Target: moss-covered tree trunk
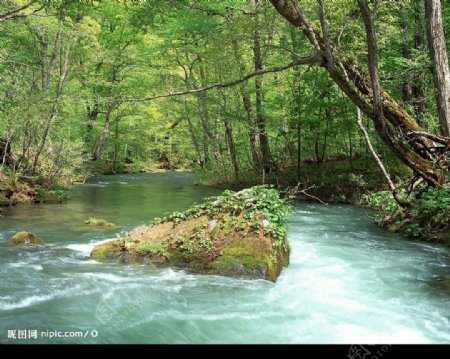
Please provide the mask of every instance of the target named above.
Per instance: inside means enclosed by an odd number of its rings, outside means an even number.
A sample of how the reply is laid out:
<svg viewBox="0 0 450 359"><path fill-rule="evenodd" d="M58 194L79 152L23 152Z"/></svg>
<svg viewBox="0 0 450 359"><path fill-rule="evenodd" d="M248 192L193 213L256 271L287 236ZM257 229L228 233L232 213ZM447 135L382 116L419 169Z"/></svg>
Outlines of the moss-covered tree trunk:
<svg viewBox="0 0 450 359"><path fill-rule="evenodd" d="M321 32L317 28L303 13L300 2L299 6L294 6L291 1L283 0L270 0L275 9L288 21L301 30L322 58L321 64L328 72L331 77L339 87L349 98L356 105L374 122L375 128L380 137L397 156L410 168L430 185L441 185L445 180L446 165L440 158L440 153L436 153L436 144L429 139L426 133L410 115L384 89L380 88L381 97L380 101L381 111L374 107L374 94L370 77L354 59L342 57L330 42L328 50Z"/></svg>

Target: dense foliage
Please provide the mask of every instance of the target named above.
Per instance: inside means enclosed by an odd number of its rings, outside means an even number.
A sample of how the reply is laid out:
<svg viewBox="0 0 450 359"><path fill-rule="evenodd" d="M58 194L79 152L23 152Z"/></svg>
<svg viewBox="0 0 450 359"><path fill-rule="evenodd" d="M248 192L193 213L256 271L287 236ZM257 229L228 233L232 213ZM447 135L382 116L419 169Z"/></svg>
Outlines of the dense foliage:
<svg viewBox="0 0 450 359"><path fill-rule="evenodd" d="M389 226L391 230L407 235L409 237L430 241L438 241L448 246L450 245L450 186L438 188L427 187L415 192L408 198L409 208L401 208L389 192L384 191L367 194L362 198L362 203L377 210L377 220L384 225Z"/></svg>
<svg viewBox="0 0 450 359"><path fill-rule="evenodd" d="M170 214L163 218L158 218L154 220L154 224L169 222L176 223L185 220L206 216L212 219L224 213L230 213L237 217L244 212L244 219L253 223L254 230L258 230L262 224L267 235L270 233L275 240L281 241L285 239L286 234L284 225L291 208L284 199L280 198L280 193L275 189L268 186L255 186L250 188L235 192L228 190L224 191L221 195L208 198L205 202L192 206L187 210L183 212L175 212Z"/></svg>
<svg viewBox="0 0 450 359"><path fill-rule="evenodd" d="M276 1L245 0L205 1L169 1L165 0L127 1L104 0L100 1L38 0L6 19L6 14L30 2L21 0L3 0L0 5L0 164L2 173L12 173L20 183L45 181L44 192L54 190L50 184L86 179L93 174L147 171L157 169L194 169L201 172L201 181L239 187L261 183L292 184L305 181L316 185L317 194L328 192L324 197L347 200L350 186L361 192L383 189L385 180L374 163L365 138L358 127L355 101L344 93L326 65L310 63L300 66L288 66L282 71L276 68L315 54L310 40L275 10ZM442 135L436 101L436 92L427 37L423 0L370 2L364 1L322 1L304 0L298 2L303 14L313 21L312 28L321 33L325 24L337 58L369 68L367 26L361 15L362 4L369 4L376 35L378 72L383 88L400 107L399 114L408 113L418 126L429 134ZM397 141L403 146L415 146L417 141L406 138L400 125L388 127L395 134L387 138L369 115L361 119L373 147L395 183L400 183L413 175L411 167L400 164L412 156L394 150L388 143ZM427 147L428 141L413 159L419 167L424 160L447 169L444 157L434 160L437 149ZM450 8L445 0L442 4L443 31L450 34ZM10 202L14 191L5 184L0 196L0 202ZM438 197L447 194L445 189L431 189ZM195 91L213 84L222 84L209 91ZM268 72L263 76L245 77L253 72ZM192 92L185 96L174 96L183 91ZM231 87L226 84L243 78ZM27 189L30 198L34 189Z"/></svg>
<svg viewBox="0 0 450 359"><path fill-rule="evenodd" d="M53 0L35 15L0 22L0 134L12 146L18 169L26 173L44 171L47 177L83 178L93 171L118 172L151 169L153 163L169 168L188 166L201 168L227 182L240 179L249 172L261 179L270 169L301 166L303 160L310 160L319 163L332 156L354 157L367 155L365 143L357 128L355 108L321 68L297 67L253 79L236 86L184 97L168 98L146 102L129 102L128 99L198 88L214 83L231 81L255 70L285 64L311 52L311 47L298 31L279 17L269 3L238 1L197 2L181 1L116 2L112 0L88 2ZM424 24L417 19L421 12L420 1L381 2L377 17L377 31L380 50L380 70L384 85L429 131L438 131L432 81L424 35ZM329 29L344 53L366 62L366 49L363 25L357 13L357 5L331 1L328 5ZM23 2L10 0L0 4L0 12L13 8ZM390 153L377 138L373 138L377 149L386 158ZM314 1L306 1L304 5L315 19L317 6ZM405 93L405 86L417 92L413 94ZM33 9L44 3L38 1Z"/></svg>

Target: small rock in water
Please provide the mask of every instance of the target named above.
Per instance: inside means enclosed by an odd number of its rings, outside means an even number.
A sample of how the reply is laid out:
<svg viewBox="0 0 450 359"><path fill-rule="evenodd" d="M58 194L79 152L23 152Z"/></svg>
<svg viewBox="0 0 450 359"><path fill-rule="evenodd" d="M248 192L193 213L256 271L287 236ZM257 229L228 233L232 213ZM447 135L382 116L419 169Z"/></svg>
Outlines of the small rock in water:
<svg viewBox="0 0 450 359"><path fill-rule="evenodd" d="M15 245L38 244L45 244L45 242L33 233L24 231L22 231L17 233L12 237L10 241Z"/></svg>

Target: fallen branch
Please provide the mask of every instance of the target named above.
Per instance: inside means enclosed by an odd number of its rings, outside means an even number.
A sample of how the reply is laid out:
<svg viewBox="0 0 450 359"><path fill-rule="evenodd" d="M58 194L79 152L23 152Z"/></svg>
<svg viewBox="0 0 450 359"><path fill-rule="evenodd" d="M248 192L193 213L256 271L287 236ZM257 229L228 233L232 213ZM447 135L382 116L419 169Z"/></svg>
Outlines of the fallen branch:
<svg viewBox="0 0 450 359"><path fill-rule="evenodd" d="M427 132L421 131L411 131L413 132L409 132L408 135L415 135L422 136L438 143L444 145L448 145L450 142L450 138L448 137L441 136L432 134Z"/></svg>
<svg viewBox="0 0 450 359"><path fill-rule="evenodd" d="M363 123L362 118L362 114L361 110L357 106L357 124L365 139L368 149L384 176L392 194L394 198L400 207L404 208L405 205L398 196L397 189L392 180L388 172L380 158L373 147L368 133Z"/></svg>
<svg viewBox="0 0 450 359"><path fill-rule="evenodd" d="M297 185L291 188L287 186L284 190L279 188L278 187L278 191L284 196L282 197L288 198L291 196L298 196L298 194L301 194L307 197L315 200L322 204L326 205L328 204L319 198L307 192L308 191L316 187L315 185L312 185L308 187L300 189L301 184L302 185L307 185L300 182L298 182Z"/></svg>

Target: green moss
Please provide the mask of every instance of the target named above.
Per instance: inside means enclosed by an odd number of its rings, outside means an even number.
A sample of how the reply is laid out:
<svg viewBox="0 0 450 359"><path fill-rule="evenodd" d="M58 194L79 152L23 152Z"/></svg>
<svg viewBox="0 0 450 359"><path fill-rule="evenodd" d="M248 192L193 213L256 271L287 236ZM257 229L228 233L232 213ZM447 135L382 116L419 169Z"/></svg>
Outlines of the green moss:
<svg viewBox="0 0 450 359"><path fill-rule="evenodd" d="M401 191L397 194L408 204L405 208L400 208L396 201L390 193L386 191L373 193L368 194L362 197L362 204L377 210L377 221L391 231L405 235L410 238L427 241L440 243L446 246L450 246L450 186L434 187L424 187L416 189L412 194Z"/></svg>
<svg viewBox="0 0 450 359"><path fill-rule="evenodd" d="M12 244L17 245L38 244L45 244L45 242L34 234L29 232L23 231L16 233L10 240Z"/></svg>
<svg viewBox="0 0 450 359"><path fill-rule="evenodd" d="M85 220L84 224L91 227L104 228L115 229L120 228L114 224L103 219L93 218L92 217L86 220Z"/></svg>
<svg viewBox="0 0 450 359"><path fill-rule="evenodd" d="M167 242L162 242L160 243L154 244L150 244L138 245L135 250L137 254L148 255L146 254L161 256L167 259L170 257L170 253L168 251L168 246Z"/></svg>
<svg viewBox="0 0 450 359"><path fill-rule="evenodd" d="M251 266L258 263L269 264L269 259L270 253L264 252L268 249L260 244L256 244L253 240L248 240L242 239L233 242L230 246L228 246L223 250L223 254L234 257L239 257L241 258L246 257L250 258L245 258L243 262Z"/></svg>
<svg viewBox="0 0 450 359"><path fill-rule="evenodd" d="M206 204L197 205L183 213L174 213L150 226L142 226L128 233L121 243L117 242L111 248L104 243L93 250L92 257L102 259L121 258L127 262L145 263L149 262L163 263L197 272L251 278L262 278L275 281L281 270L288 262L288 256L284 225L285 216L289 213L289 206L279 198L278 191L265 187L258 187L235 193L227 191L221 196L208 200Z"/></svg>
<svg viewBox="0 0 450 359"><path fill-rule="evenodd" d="M95 246L91 254L91 258L100 261L120 261L124 259L125 251L124 244L122 240L116 240L108 242Z"/></svg>
<svg viewBox="0 0 450 359"><path fill-rule="evenodd" d="M221 254L212 264L213 272L223 274L234 276L240 276L252 278L264 278L275 281L277 277L269 279L268 274L270 272L271 260L271 255L270 248L262 241L255 240L255 238L243 238L235 241L224 248Z"/></svg>

